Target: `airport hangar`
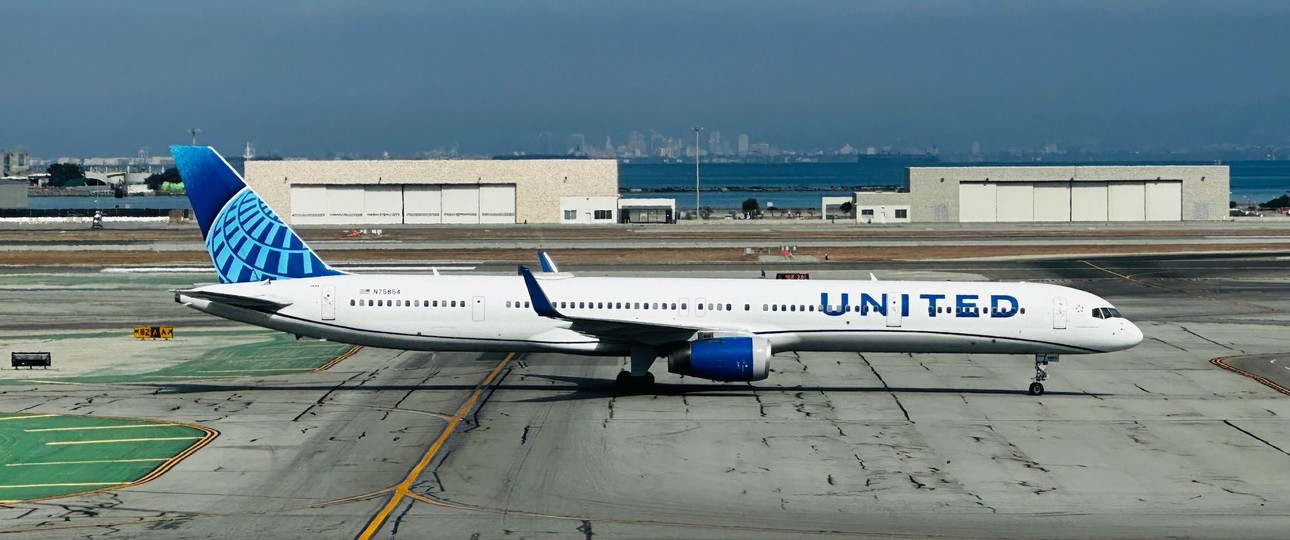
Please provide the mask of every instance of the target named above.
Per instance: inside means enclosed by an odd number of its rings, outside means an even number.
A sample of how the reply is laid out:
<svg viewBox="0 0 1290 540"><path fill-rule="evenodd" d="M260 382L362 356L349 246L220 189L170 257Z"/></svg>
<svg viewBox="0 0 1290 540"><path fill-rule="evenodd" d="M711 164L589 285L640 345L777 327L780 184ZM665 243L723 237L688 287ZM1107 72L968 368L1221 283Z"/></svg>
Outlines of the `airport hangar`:
<svg viewBox="0 0 1290 540"><path fill-rule="evenodd" d="M377 160L357 161L249 160L244 165L246 182L287 222L296 225L342 225L517 224L655 222L671 222L676 209L672 200L619 200L617 161L600 159L501 159L497 160Z"/></svg>
<svg viewBox="0 0 1290 540"><path fill-rule="evenodd" d="M857 222L863 224L902 223L1071 222L1194 221L1216 221L1228 218L1230 177L1228 166L1156 165L1115 166L1111 165L1068 166L1005 166L911 167L907 169L906 190L899 191L854 193L854 205Z"/></svg>

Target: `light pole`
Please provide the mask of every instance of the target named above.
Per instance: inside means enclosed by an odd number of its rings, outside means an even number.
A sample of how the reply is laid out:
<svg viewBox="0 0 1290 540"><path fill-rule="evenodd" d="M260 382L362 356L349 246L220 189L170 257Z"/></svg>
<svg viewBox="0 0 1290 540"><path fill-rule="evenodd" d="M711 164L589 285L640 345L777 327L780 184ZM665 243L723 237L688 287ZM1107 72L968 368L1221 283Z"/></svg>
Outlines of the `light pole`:
<svg viewBox="0 0 1290 540"><path fill-rule="evenodd" d="M695 143L694 147L695 153L695 178L696 182L695 193L695 199L696 217L702 224L702 219L700 203L700 188L699 165L700 148L699 145L699 135L703 128L696 126L693 128L695 135Z"/></svg>

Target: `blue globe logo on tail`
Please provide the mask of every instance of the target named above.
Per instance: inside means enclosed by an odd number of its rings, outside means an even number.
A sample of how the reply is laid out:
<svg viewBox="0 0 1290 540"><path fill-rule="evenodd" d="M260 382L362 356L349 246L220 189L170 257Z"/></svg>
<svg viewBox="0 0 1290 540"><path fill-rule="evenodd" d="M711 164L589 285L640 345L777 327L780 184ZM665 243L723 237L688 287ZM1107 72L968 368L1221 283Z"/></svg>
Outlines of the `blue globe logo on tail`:
<svg viewBox="0 0 1290 540"><path fill-rule="evenodd" d="M333 275L338 273L326 266L280 219L250 188L244 188L227 203L213 223L205 241L222 283L229 283Z"/></svg>
<svg viewBox="0 0 1290 540"><path fill-rule="evenodd" d="M251 282L263 280L314 277L342 274L328 266L277 216L222 157L210 147L175 146L172 152L203 234L209 253L221 283Z"/></svg>

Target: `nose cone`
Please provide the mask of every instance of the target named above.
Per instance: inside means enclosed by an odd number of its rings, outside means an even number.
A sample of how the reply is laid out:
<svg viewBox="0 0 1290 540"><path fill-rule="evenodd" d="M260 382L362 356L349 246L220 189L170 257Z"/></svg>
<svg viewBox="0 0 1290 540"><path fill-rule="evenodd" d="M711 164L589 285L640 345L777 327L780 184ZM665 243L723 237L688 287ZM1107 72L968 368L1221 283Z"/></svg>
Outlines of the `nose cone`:
<svg viewBox="0 0 1290 540"><path fill-rule="evenodd" d="M1120 336L1122 339L1122 349L1126 349L1131 348L1139 344L1143 339L1144 335L1140 328L1131 322L1126 320Z"/></svg>

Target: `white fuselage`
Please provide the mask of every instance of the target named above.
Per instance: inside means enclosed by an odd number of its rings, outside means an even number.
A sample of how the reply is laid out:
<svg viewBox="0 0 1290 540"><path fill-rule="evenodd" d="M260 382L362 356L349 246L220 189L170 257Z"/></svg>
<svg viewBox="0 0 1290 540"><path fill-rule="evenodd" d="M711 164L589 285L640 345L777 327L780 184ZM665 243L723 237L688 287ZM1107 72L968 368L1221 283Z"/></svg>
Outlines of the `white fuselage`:
<svg viewBox="0 0 1290 540"><path fill-rule="evenodd" d="M565 274L547 274L536 277L555 308L567 317L759 335L770 341L774 353L793 351L1014 353L1078 354L1115 351L1130 348L1142 340L1141 330L1124 318L1095 318L1094 310L1112 305L1091 293L1054 285L1026 283L575 277ZM347 343L400 349L450 351L548 351L598 355L626 355L631 347L626 341L595 338L573 330L571 322L537 315L521 276L394 275L341 275L334 276L206 286L194 289L290 305L279 309L243 307L177 293L176 300L213 315L295 334Z"/></svg>

